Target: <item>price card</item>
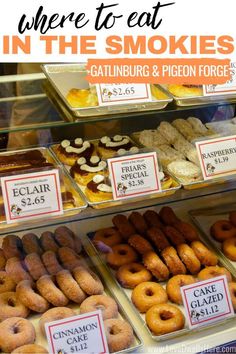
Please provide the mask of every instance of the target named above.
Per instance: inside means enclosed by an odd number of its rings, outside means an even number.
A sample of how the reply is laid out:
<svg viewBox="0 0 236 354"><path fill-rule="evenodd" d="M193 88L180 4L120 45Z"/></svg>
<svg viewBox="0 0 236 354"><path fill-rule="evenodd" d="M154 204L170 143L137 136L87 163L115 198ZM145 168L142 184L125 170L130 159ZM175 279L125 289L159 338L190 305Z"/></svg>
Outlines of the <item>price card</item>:
<svg viewBox="0 0 236 354"><path fill-rule="evenodd" d="M46 333L49 346L49 352L54 354L89 353L109 353L106 339L101 310L88 313L48 323L45 326Z"/></svg>
<svg viewBox="0 0 236 354"><path fill-rule="evenodd" d="M161 190L161 184L159 180L159 172L157 159L156 152L150 152L152 153L137 154L129 156L125 156L121 158L116 158L108 159L108 165L112 188L113 193L113 197L115 200L128 198L160 192Z"/></svg>
<svg viewBox="0 0 236 354"><path fill-rule="evenodd" d="M63 213L61 194L60 187L59 172L56 168L52 170L11 176L1 178L1 183L6 219L7 223L13 223L17 221L24 221L24 220L36 218L48 215L59 215Z"/></svg>
<svg viewBox="0 0 236 354"><path fill-rule="evenodd" d="M194 328L214 322L234 315L234 311L228 287L228 284L226 276L219 276L221 277L212 278L207 280L184 286L180 288L187 317L190 328Z"/></svg>
<svg viewBox="0 0 236 354"><path fill-rule="evenodd" d="M230 72L231 74L231 79L224 84L220 85L204 85L203 88L203 92L204 96L220 95L231 94L236 94L236 62L231 62Z"/></svg>
<svg viewBox="0 0 236 354"><path fill-rule="evenodd" d="M201 166L203 176L205 180L226 175L235 174L236 172L236 135L233 136L213 139L196 142L196 146Z"/></svg>
<svg viewBox="0 0 236 354"><path fill-rule="evenodd" d="M130 103L147 102L152 100L150 88L150 85L146 84L97 84L96 86L99 105L102 106Z"/></svg>

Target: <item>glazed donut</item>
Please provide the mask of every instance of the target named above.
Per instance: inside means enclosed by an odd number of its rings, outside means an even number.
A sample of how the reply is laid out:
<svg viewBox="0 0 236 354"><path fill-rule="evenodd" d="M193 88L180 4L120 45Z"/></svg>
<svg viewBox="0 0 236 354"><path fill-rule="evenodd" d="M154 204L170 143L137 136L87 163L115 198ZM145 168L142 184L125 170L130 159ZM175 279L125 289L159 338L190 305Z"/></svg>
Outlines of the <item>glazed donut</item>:
<svg viewBox="0 0 236 354"><path fill-rule="evenodd" d="M35 253L36 253L40 256L43 252L43 251L40 245L38 237L33 233L28 233L23 236L22 239L23 248L26 254Z"/></svg>
<svg viewBox="0 0 236 354"><path fill-rule="evenodd" d="M58 244L62 247L68 247L74 249L75 247L74 241L73 236L74 238L74 233L68 228L65 226L61 226L57 228L56 229L54 232L55 238Z"/></svg>
<svg viewBox="0 0 236 354"><path fill-rule="evenodd" d="M171 243L175 246L185 243L185 240L182 234L176 229L172 226L168 225L163 227L163 230L165 234Z"/></svg>
<svg viewBox="0 0 236 354"><path fill-rule="evenodd" d="M59 246L55 240L54 235L53 233L49 231L46 231L41 234L40 239L41 244L45 252L51 250L49 251L57 252L59 248Z"/></svg>
<svg viewBox="0 0 236 354"><path fill-rule="evenodd" d="M216 240L220 242L222 242L227 239L231 238L236 237L236 227L233 225L227 220L218 220L211 226L210 231L211 236Z"/></svg>
<svg viewBox="0 0 236 354"><path fill-rule="evenodd" d="M73 274L77 282L84 292L89 295L98 295L103 293L104 289L103 285L101 281L97 275L90 269L86 268L82 266L78 266L80 267L76 267L73 271Z"/></svg>
<svg viewBox="0 0 236 354"><path fill-rule="evenodd" d="M41 276L48 274L48 273L41 260L38 254L36 253L31 253L26 256L24 260L26 266L30 274L34 280L38 280Z"/></svg>
<svg viewBox="0 0 236 354"><path fill-rule="evenodd" d="M123 320L119 319L108 319L104 321L105 332L107 341L110 353L117 352L124 350L130 347L132 344L134 340L134 336L132 328L129 323Z"/></svg>
<svg viewBox="0 0 236 354"><path fill-rule="evenodd" d="M143 215L144 218L149 227L153 227L160 228L163 226L160 218L158 214L153 210L147 210Z"/></svg>
<svg viewBox="0 0 236 354"><path fill-rule="evenodd" d="M19 317L26 318L29 314L29 310L17 297L15 292L7 292L0 294L0 321L3 321L8 318L13 317Z"/></svg>
<svg viewBox="0 0 236 354"><path fill-rule="evenodd" d="M4 254L5 258L7 259L15 257L22 258L23 254L23 248L21 239L16 235L7 235L9 236L5 236L3 240L2 247Z"/></svg>
<svg viewBox="0 0 236 354"><path fill-rule="evenodd" d="M76 315L76 312L70 308L66 307L58 307L50 309L44 313L41 317L39 321L39 325L42 333L45 335L45 325L46 323L54 321L63 319L65 318L72 317Z"/></svg>
<svg viewBox="0 0 236 354"><path fill-rule="evenodd" d="M82 260L75 252L75 251L68 247L61 247L60 249L59 247L58 254L59 258L62 263L64 268L71 271L78 266L82 264Z"/></svg>
<svg viewBox="0 0 236 354"><path fill-rule="evenodd" d="M34 343L36 337L35 330L33 324L29 321L23 318L17 317L13 317L7 319L0 324L0 347L3 352L10 353L15 349L21 346Z"/></svg>
<svg viewBox="0 0 236 354"><path fill-rule="evenodd" d="M32 278L30 274L26 271L24 263L18 258L17 257L13 257L13 258L8 259L6 265L6 271L7 273L10 277L16 284L23 280L32 280Z"/></svg>
<svg viewBox="0 0 236 354"><path fill-rule="evenodd" d="M153 227L153 228L148 229L147 234L148 239L150 240L159 251L161 251L167 247L171 245L170 244L163 232L160 229L156 228Z"/></svg>
<svg viewBox="0 0 236 354"><path fill-rule="evenodd" d="M236 261L236 237L235 237L225 240L222 244L222 250L225 256L229 258L230 260L235 261Z"/></svg>
<svg viewBox="0 0 236 354"><path fill-rule="evenodd" d="M205 246L202 242L198 241L194 241L191 243L191 247L202 265L209 266L214 266L218 263L218 259L216 255Z"/></svg>
<svg viewBox="0 0 236 354"><path fill-rule="evenodd" d="M0 270L4 270L5 268L6 262L6 258L5 258L3 250L0 248Z"/></svg>
<svg viewBox="0 0 236 354"><path fill-rule="evenodd" d="M118 308L117 304L114 299L106 295L92 295L83 301L83 302L80 306L80 312L81 314L95 311L99 309L103 312L102 313L103 320L109 319L110 318L114 318L118 317Z"/></svg>
<svg viewBox="0 0 236 354"><path fill-rule="evenodd" d="M96 231L95 235L93 239L95 246L97 242L101 242L105 244L110 247L114 247L113 246L118 244L121 243L122 239L121 235L115 228L111 227L107 228L104 228Z"/></svg>
<svg viewBox="0 0 236 354"><path fill-rule="evenodd" d="M180 274L182 275L176 275L169 279L166 286L166 290L169 300L177 304L183 304L183 302L180 289L182 286L189 285L196 282L194 281L196 281L194 277L190 275L184 275Z"/></svg>
<svg viewBox="0 0 236 354"><path fill-rule="evenodd" d="M228 285L229 285L229 289L232 302L232 304L235 312L236 310L236 282L229 282Z"/></svg>
<svg viewBox="0 0 236 354"><path fill-rule="evenodd" d="M204 280L212 278L219 276L226 275L227 281L230 282L232 281L232 277L230 273L225 267L214 266L210 266L203 269L199 272L197 276L199 280Z"/></svg>
<svg viewBox="0 0 236 354"><path fill-rule="evenodd" d="M112 251L111 252L107 254L107 262L112 268L116 269L125 264L131 263L136 261L138 257L136 251L130 246L126 244L120 244L112 247Z"/></svg>
<svg viewBox="0 0 236 354"><path fill-rule="evenodd" d="M0 294L5 292L14 291L16 286L15 282L13 281L5 271L0 271Z"/></svg>
<svg viewBox="0 0 236 354"><path fill-rule="evenodd" d="M143 262L145 266L152 274L155 277L160 281L167 280L169 277L169 271L167 267L158 256L155 252L151 251L146 253L143 256Z"/></svg>
<svg viewBox="0 0 236 354"><path fill-rule="evenodd" d="M168 302L168 298L166 292L163 287L159 284L155 282L143 282L138 285L134 288L132 292L131 299L136 308L140 311L138 312L144 313L148 311L148 309L157 304L164 303Z"/></svg>
<svg viewBox="0 0 236 354"><path fill-rule="evenodd" d="M138 212L133 212L129 215L128 219L134 227L139 234L145 234L148 228L147 224L143 216Z"/></svg>
<svg viewBox="0 0 236 354"><path fill-rule="evenodd" d="M169 225L173 225L179 221L178 217L177 217L172 208L171 208L167 206L163 206L165 207L162 207L159 213L160 217L164 224Z"/></svg>
<svg viewBox="0 0 236 354"><path fill-rule="evenodd" d="M201 267L201 264L199 260L196 256L194 252L191 247L184 243L177 246L177 251L180 258L188 270L191 274L196 274L200 271Z"/></svg>
<svg viewBox="0 0 236 354"><path fill-rule="evenodd" d="M133 226L128 220L126 216L121 214L118 214L112 218L112 221L114 225L118 230L124 239L128 239L131 235L135 234L135 230Z"/></svg>
<svg viewBox="0 0 236 354"><path fill-rule="evenodd" d="M164 249L161 254L164 260L164 261L172 274L172 275L185 274L186 274L186 268L178 256L178 255L175 249L171 246Z"/></svg>
<svg viewBox="0 0 236 354"><path fill-rule="evenodd" d="M173 305L169 304L159 304L150 308L147 312L145 317L146 321L148 327L154 335L161 335L169 333L180 330L184 327L185 322L185 318L180 309Z"/></svg>
<svg viewBox="0 0 236 354"><path fill-rule="evenodd" d="M149 242L148 240L147 240L143 237L137 234L135 234L130 237L129 237L128 241L129 245L135 249L138 253L142 255L147 252L153 250L153 248Z"/></svg>
<svg viewBox="0 0 236 354"><path fill-rule="evenodd" d="M48 302L55 306L65 306L67 305L69 301L68 299L58 287L54 284L52 276L48 275L44 275L37 281L36 285L39 292Z"/></svg>
<svg viewBox="0 0 236 354"><path fill-rule="evenodd" d="M183 235L186 242L192 242L198 240L199 240L198 232L196 230L192 225L186 222L180 221L179 219L173 226Z"/></svg>
<svg viewBox="0 0 236 354"><path fill-rule="evenodd" d="M34 285L31 281L27 280L24 280L19 283L18 284L16 288L16 293L17 297L21 302L21 303L27 307L31 310L35 312L41 313L47 311L49 307L49 303L43 297L36 293L34 289Z"/></svg>
<svg viewBox="0 0 236 354"><path fill-rule="evenodd" d="M48 352L45 348L40 345L36 344L29 344L21 346L14 350L11 354L48 354Z"/></svg>
<svg viewBox="0 0 236 354"><path fill-rule="evenodd" d="M57 257L55 253L51 251L45 251L47 252L43 253L42 258L43 263L47 270L49 274L54 275L63 269L59 263L57 259Z"/></svg>
<svg viewBox="0 0 236 354"><path fill-rule="evenodd" d="M229 219L231 223L235 226L236 226L236 211L231 211L229 214Z"/></svg>
<svg viewBox="0 0 236 354"><path fill-rule="evenodd" d="M58 272L56 276L56 280L59 287L66 297L70 300L76 303L80 304L85 300L86 296L85 292L82 289L76 280L72 277L71 273L67 270L63 270L59 272Z"/></svg>
<svg viewBox="0 0 236 354"><path fill-rule="evenodd" d="M151 273L142 265L138 263L132 263L121 266L116 273L116 277L121 285L125 288L130 288L132 289L140 283L150 281L152 277Z"/></svg>

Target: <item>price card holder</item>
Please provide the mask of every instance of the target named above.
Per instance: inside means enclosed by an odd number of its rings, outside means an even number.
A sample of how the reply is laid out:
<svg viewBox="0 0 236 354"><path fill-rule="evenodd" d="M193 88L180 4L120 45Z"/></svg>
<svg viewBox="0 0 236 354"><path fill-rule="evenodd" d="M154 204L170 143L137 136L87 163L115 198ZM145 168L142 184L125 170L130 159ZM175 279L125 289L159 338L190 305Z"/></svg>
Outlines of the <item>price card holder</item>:
<svg viewBox="0 0 236 354"><path fill-rule="evenodd" d="M108 159L108 165L112 188L114 200L120 200L135 197L144 196L150 194L157 193L161 191L161 184L159 180L159 171L157 157L156 152L147 152L149 153L138 154Z"/></svg>
<svg viewBox="0 0 236 354"><path fill-rule="evenodd" d="M234 315L234 311L228 287L228 284L226 276L222 276L214 278L181 287L181 292L189 326L190 328L194 328L209 324L230 317Z"/></svg>
<svg viewBox="0 0 236 354"><path fill-rule="evenodd" d="M12 223L42 217L59 215L63 214L63 210L60 186L59 171L55 168L50 170L9 176L1 178L1 185L5 211L6 219L7 223Z"/></svg>
<svg viewBox="0 0 236 354"><path fill-rule="evenodd" d="M135 103L148 102L152 101L152 98L149 84L97 84L96 87L99 105L101 106L114 105L130 103Z"/></svg>
<svg viewBox="0 0 236 354"><path fill-rule="evenodd" d="M217 138L215 139L200 141L195 143L197 150L203 176L205 180L207 180L227 175L236 174L236 135L233 136Z"/></svg>
<svg viewBox="0 0 236 354"><path fill-rule="evenodd" d="M53 354L86 353L109 353L108 347L106 339L101 310L88 313L48 323L45 326L46 333L49 346L49 352Z"/></svg>

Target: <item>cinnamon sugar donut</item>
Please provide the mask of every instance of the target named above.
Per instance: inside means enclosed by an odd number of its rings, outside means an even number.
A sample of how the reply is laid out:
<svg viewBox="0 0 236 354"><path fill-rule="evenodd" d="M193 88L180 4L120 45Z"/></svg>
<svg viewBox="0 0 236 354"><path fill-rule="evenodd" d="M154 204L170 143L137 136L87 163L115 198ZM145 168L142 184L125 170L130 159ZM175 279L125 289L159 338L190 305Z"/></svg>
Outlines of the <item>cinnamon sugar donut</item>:
<svg viewBox="0 0 236 354"><path fill-rule="evenodd" d="M7 319L0 324L0 347L3 352L10 353L15 349L21 346L34 343L36 337L35 330L33 324L29 321L23 318L17 317L13 317Z"/></svg>
<svg viewBox="0 0 236 354"><path fill-rule="evenodd" d="M190 275L184 275L180 274L182 275L176 275L169 279L166 286L166 290L169 300L177 304L183 304L183 302L180 289L182 286L189 285L196 282L194 281L196 281L194 277Z"/></svg>
<svg viewBox="0 0 236 354"><path fill-rule="evenodd" d="M147 234L148 239L152 242L159 251L161 251L167 247L171 245L170 244L163 232L160 229L156 228L153 227L153 228L148 229Z"/></svg>
<svg viewBox="0 0 236 354"><path fill-rule="evenodd" d="M118 230L124 239L128 239L132 234L135 234L135 230L133 226L128 220L126 216L121 214L118 214L112 218L112 221L114 225Z"/></svg>
<svg viewBox="0 0 236 354"><path fill-rule="evenodd" d="M214 266L210 266L203 269L199 272L197 276L199 280L204 280L220 276L225 275L226 275L227 281L230 282L232 281L232 277L230 273L225 267Z"/></svg>
<svg viewBox="0 0 236 354"><path fill-rule="evenodd" d="M59 258L62 263L64 268L71 271L78 266L82 264L82 260L75 252L75 251L68 247L61 247L60 249L59 247L58 254Z"/></svg>
<svg viewBox="0 0 236 354"><path fill-rule="evenodd" d="M191 247L202 265L209 266L214 266L218 263L218 259L216 255L205 246L202 242L198 241L195 241L191 243Z"/></svg>
<svg viewBox="0 0 236 354"><path fill-rule="evenodd" d="M24 264L19 258L15 257L8 259L6 265L6 271L7 273L12 279L16 284L23 280L32 280L32 278L30 274L28 273Z"/></svg>
<svg viewBox="0 0 236 354"><path fill-rule="evenodd" d="M236 211L231 211L229 214L229 220L236 228Z"/></svg>
<svg viewBox="0 0 236 354"><path fill-rule="evenodd" d="M111 252L107 254L107 262L112 268L116 269L125 264L131 263L136 261L138 257L137 254L134 249L130 246L126 244L120 244L112 247L112 251Z"/></svg>
<svg viewBox="0 0 236 354"><path fill-rule="evenodd" d="M54 231L55 239L60 246L63 247L68 247L74 249L75 247L74 238L73 240L74 234L70 229L65 226L60 226Z"/></svg>
<svg viewBox="0 0 236 354"><path fill-rule="evenodd" d="M48 273L41 260L38 254L36 253L31 253L26 256L24 260L26 266L30 274L34 280L38 280L41 276L48 274Z"/></svg>
<svg viewBox="0 0 236 354"><path fill-rule="evenodd" d="M46 323L54 321L59 320L66 318L75 316L76 314L76 313L73 309L66 307L57 307L50 309L44 313L41 317L39 321L39 324L42 334L45 335L45 325Z"/></svg>
<svg viewBox="0 0 236 354"><path fill-rule="evenodd" d="M123 320L119 319L108 319L104 321L105 332L110 353L117 352L124 350L130 347L132 344L134 340L134 336L132 328L129 323Z"/></svg>
<svg viewBox="0 0 236 354"><path fill-rule="evenodd" d="M160 281L161 281L165 280L169 278L169 271L167 267L158 256L155 252L151 251L146 253L143 255L143 262L145 266L152 274L155 277Z"/></svg>
<svg viewBox="0 0 236 354"><path fill-rule="evenodd" d="M137 234L135 234L130 237L129 237L128 241L129 245L135 249L138 253L142 255L149 251L152 251L153 249L152 245L150 244L148 240L147 240L143 237Z"/></svg>
<svg viewBox="0 0 236 354"><path fill-rule="evenodd" d="M39 255L40 256L43 252L43 251L40 245L38 237L33 233L28 233L23 236L22 239L23 248L26 254L35 253Z"/></svg>
<svg viewBox="0 0 236 354"><path fill-rule="evenodd" d="M55 240L54 235L53 233L49 231L46 231L41 234L40 239L41 244L45 252L46 251L50 251L57 252L59 248L59 246Z"/></svg>
<svg viewBox="0 0 236 354"><path fill-rule="evenodd" d="M70 300L76 303L81 304L84 300L86 297L86 295L76 280L72 277L71 273L67 270L63 270L59 272L58 272L56 276L56 280L59 287L66 297Z"/></svg>
<svg viewBox="0 0 236 354"><path fill-rule="evenodd" d="M194 252L191 247L184 243L177 246L177 250L180 258L185 265L188 270L191 274L196 274L200 271L201 267L201 264L199 260L196 256Z"/></svg>
<svg viewBox="0 0 236 354"><path fill-rule="evenodd" d="M16 285L15 283L5 271L0 271L0 294L3 293L16 290L15 289Z"/></svg>
<svg viewBox="0 0 236 354"><path fill-rule="evenodd" d="M48 352L45 348L40 345L36 344L29 344L21 346L14 350L11 354L48 354Z"/></svg>
<svg viewBox="0 0 236 354"><path fill-rule="evenodd" d="M172 247L168 247L164 249L161 254L164 260L164 261L172 274L173 275L182 274L186 274L186 268L185 266L179 258L177 253L176 250Z"/></svg>
<svg viewBox="0 0 236 354"><path fill-rule="evenodd" d="M23 304L31 310L35 312L41 313L47 311L49 307L49 303L43 297L36 293L34 289L34 285L31 281L27 280L24 280L19 283L18 284L16 288L16 293L17 297L21 302Z"/></svg>
<svg viewBox="0 0 236 354"><path fill-rule="evenodd" d="M4 254L5 258L7 259L15 257L22 258L23 254L23 248L21 239L16 235L6 235L3 240L2 247Z"/></svg>
<svg viewBox="0 0 236 354"><path fill-rule="evenodd" d="M53 277L49 275L44 275L37 281L36 285L39 292L48 302L55 306L65 306L67 305L69 301L68 299L59 288L55 285L53 281Z"/></svg>
<svg viewBox="0 0 236 354"><path fill-rule="evenodd" d="M179 244L185 243L185 240L182 234L176 229L172 226L168 225L166 226L164 226L163 229L164 232L167 237L174 246L181 245Z"/></svg>
<svg viewBox="0 0 236 354"><path fill-rule="evenodd" d="M222 244L222 250L226 257L233 261L236 261L236 237L235 237L225 240Z"/></svg>
<svg viewBox="0 0 236 354"><path fill-rule="evenodd" d="M147 210L143 215L144 218L149 227L163 228L162 227L163 225L159 216L154 210Z"/></svg>
<svg viewBox="0 0 236 354"><path fill-rule="evenodd" d="M43 253L42 258L43 263L46 268L48 273L52 275L54 275L63 269L59 263L57 257L55 253L51 251L45 251L47 252Z"/></svg>
<svg viewBox="0 0 236 354"><path fill-rule="evenodd" d="M147 224L143 216L138 212L133 212L129 215L128 219L134 227L138 233L142 235L145 234L148 228Z"/></svg>
<svg viewBox="0 0 236 354"><path fill-rule="evenodd" d="M236 227L227 220L218 220L211 226L210 231L211 236L216 240L220 242L222 242L227 239L231 238L236 237Z"/></svg>
<svg viewBox="0 0 236 354"><path fill-rule="evenodd" d="M162 207L159 213L159 214L161 218L164 223L164 224L169 225L173 225L180 220L178 218L171 207L165 206L163 207Z"/></svg>
<svg viewBox="0 0 236 354"><path fill-rule="evenodd" d="M3 250L0 248L0 270L4 270L5 268L6 262L6 258L5 258Z"/></svg>
<svg viewBox="0 0 236 354"><path fill-rule="evenodd" d="M3 321L8 318L13 317L19 317L26 318L29 314L29 310L17 297L15 292L7 292L0 294L0 321Z"/></svg>
<svg viewBox="0 0 236 354"><path fill-rule="evenodd" d="M236 282L229 282L228 284L231 297L232 303L234 310L235 312L236 310Z"/></svg>
<svg viewBox="0 0 236 354"><path fill-rule="evenodd" d="M89 295L98 295L103 293L104 289L103 285L101 281L97 275L90 269L86 268L82 266L78 266L80 267L76 267L73 271L73 274L77 282L85 293Z"/></svg>
<svg viewBox="0 0 236 354"><path fill-rule="evenodd" d="M148 309L154 305L162 303L167 303L168 299L166 292L163 287L159 284L155 282L143 282L138 285L134 288L132 292L131 299L134 304L139 311L139 312L144 313L148 311Z"/></svg>
<svg viewBox="0 0 236 354"><path fill-rule="evenodd" d="M97 230L93 239L95 246L97 242L101 242L105 244L110 247L114 247L113 246L118 244L121 243L122 239L121 234L116 229L112 227L107 227L109 228L105 228Z"/></svg>
<svg viewBox="0 0 236 354"><path fill-rule="evenodd" d="M99 309L102 311L102 316L104 321L105 320L110 318L114 318L118 317L118 308L117 304L114 299L106 295L92 295L83 301L83 302L80 306L80 312L81 314L95 311Z"/></svg>
<svg viewBox="0 0 236 354"><path fill-rule="evenodd" d="M132 289L140 283L150 281L152 277L151 273L142 265L138 263L132 263L121 266L116 273L116 277L121 285L125 288L130 288Z"/></svg>
<svg viewBox="0 0 236 354"><path fill-rule="evenodd" d="M196 230L192 225L186 222L180 220L175 223L174 224L173 226L183 235L186 242L192 242L198 240L199 240L198 232Z"/></svg>

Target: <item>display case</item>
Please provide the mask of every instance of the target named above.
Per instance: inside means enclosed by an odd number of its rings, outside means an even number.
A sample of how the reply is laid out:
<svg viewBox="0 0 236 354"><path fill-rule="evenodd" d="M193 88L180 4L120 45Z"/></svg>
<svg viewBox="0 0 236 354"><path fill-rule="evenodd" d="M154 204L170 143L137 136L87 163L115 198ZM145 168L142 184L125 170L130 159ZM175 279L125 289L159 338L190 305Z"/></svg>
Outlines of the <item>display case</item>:
<svg viewBox="0 0 236 354"><path fill-rule="evenodd" d="M46 232L55 234L55 230L62 226L68 227L74 233L64 235L67 241L56 241L57 248L76 247L76 243L82 244L82 256L80 250L75 259L85 262L85 266L91 268L101 279L104 290L98 294L112 297L117 304L120 319L125 320L132 329L133 335L132 340L124 348L111 350L115 352L127 351L142 352L199 352L236 340L236 322L234 316L228 320L217 322L212 326L206 326L194 331L186 329L176 335L159 338L152 334L145 324L142 317L138 314L129 297L118 284L113 274L103 261L103 257L97 253L89 237L94 231L106 227L112 227L112 220L115 215L120 214L129 215L134 211L143 214L149 209L159 212L163 206L170 206L178 216L186 222L191 222L189 211L200 209L207 206L212 208L232 204L236 196L236 176L232 175L210 183L201 182L188 184L188 188L175 188L174 193L166 193L152 198L130 199L125 203L109 203L106 208L95 208L88 206L72 213L65 213L59 216L47 217L9 224L0 223L0 242L4 250L3 240L9 235L18 235L21 241L24 235L31 234L31 238L40 237ZM195 117L208 127L214 127L218 122L231 121L235 117L236 98L217 102L179 107L172 102L164 110L141 111L109 114L100 116L81 116L75 120L71 113L52 90L44 74L22 75L0 77L0 147L2 151L16 151L24 149L47 148L53 152L50 147L55 146L66 140L71 141L78 139L93 141L105 136L126 136L137 137L137 133L146 130L155 130L164 121L171 123L177 119L185 119ZM36 329L36 343L47 347L46 340L39 328L39 314L31 308L30 321ZM20 253L18 257L25 262L28 254L38 252L40 257L51 250L45 246L40 250L26 252L24 244L16 247ZM74 302L70 299L63 304L55 305L67 307L78 314L80 301ZM65 266L62 259L57 254L58 266L58 271L73 272L74 268ZM0 333L0 348L8 352L14 349L6 347ZM210 247L206 238L199 228L200 238ZM49 271L46 266L45 274L49 277L57 273ZM64 165L60 167L64 169L64 173L70 178L68 174L69 167ZM71 179L72 190L78 190L75 181ZM222 257L218 254L220 266L226 266ZM227 135L234 135L234 129L228 128ZM37 282L39 278L30 276L30 280ZM73 246L68 245L68 239L72 238ZM165 171L165 163L160 163ZM5 271L5 264L1 271ZM81 266L80 262L74 265Z"/></svg>

